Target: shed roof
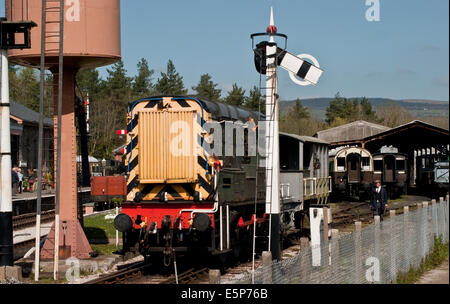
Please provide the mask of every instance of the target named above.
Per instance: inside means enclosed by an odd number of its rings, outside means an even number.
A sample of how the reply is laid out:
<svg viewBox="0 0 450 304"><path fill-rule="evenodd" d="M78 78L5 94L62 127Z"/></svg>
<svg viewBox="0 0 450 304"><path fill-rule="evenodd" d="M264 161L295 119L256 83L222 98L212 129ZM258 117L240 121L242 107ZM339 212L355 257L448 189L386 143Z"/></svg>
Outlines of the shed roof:
<svg viewBox="0 0 450 304"><path fill-rule="evenodd" d="M39 113L30 109L23 105L13 101L10 101L10 115L11 115L25 122L34 124L38 124L39 122ZM53 120L46 117L44 117L44 126L48 127L52 127L54 123L53 124Z"/></svg>
<svg viewBox="0 0 450 304"><path fill-rule="evenodd" d="M327 141L331 143L335 143L348 141L359 140L391 129L391 128L381 125L369 122L363 120L359 120L347 124L325 130L319 131L314 135L318 138Z"/></svg>
<svg viewBox="0 0 450 304"><path fill-rule="evenodd" d="M279 134L285 136L290 137L303 142L317 143L327 145L329 145L329 142L325 141L315 137L300 135L282 132L279 132Z"/></svg>

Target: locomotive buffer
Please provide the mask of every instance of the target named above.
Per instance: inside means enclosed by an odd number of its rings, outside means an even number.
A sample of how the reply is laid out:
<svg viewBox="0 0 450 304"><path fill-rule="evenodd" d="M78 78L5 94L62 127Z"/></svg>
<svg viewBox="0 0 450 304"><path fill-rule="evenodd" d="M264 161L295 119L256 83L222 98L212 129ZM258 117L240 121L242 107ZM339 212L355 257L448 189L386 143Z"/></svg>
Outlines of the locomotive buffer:
<svg viewBox="0 0 450 304"><path fill-rule="evenodd" d="M277 29L274 24L273 11L271 7L270 23L265 33L257 33L251 34L251 38L254 43L254 37L261 36L269 37L269 41L263 41L256 45L254 49L255 55L255 65L258 73L266 75L265 98L265 149L266 207L266 213L269 214L269 246L268 251L272 251L272 258L276 260L280 260L280 254L281 250L280 243L280 215L281 211L280 198L279 173L280 168L279 163L279 125L278 120L279 110L277 88L277 65L288 71L293 81L300 85L305 85L316 84L323 72L320 68L316 59L310 55L304 54L296 56L286 51L286 47L287 35L277 33ZM274 37L280 37L285 39L285 49L280 49L275 41ZM314 64L300 58L300 57L312 60ZM300 77L302 80L295 78Z"/></svg>

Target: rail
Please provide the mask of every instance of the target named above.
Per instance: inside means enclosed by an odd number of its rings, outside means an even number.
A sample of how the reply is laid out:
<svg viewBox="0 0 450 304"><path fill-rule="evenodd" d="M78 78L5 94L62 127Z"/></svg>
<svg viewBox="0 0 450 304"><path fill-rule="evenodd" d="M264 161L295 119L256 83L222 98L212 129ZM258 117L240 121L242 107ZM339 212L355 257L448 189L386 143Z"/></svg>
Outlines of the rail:
<svg viewBox="0 0 450 304"><path fill-rule="evenodd" d="M36 214L34 213L29 213L31 214L26 214L13 217L13 230L15 230L21 228L25 228L34 226L36 223ZM48 210L50 211L45 211L41 212L41 223L49 222L54 220L55 214L54 215L54 210Z"/></svg>
<svg viewBox="0 0 450 304"><path fill-rule="evenodd" d="M120 283L142 276L145 268L151 265L145 262L141 262L136 264L135 264L126 268L110 274L103 275L96 279L87 282L84 284L116 284Z"/></svg>
<svg viewBox="0 0 450 304"><path fill-rule="evenodd" d="M188 270L179 275L178 276L178 284L187 284L192 283L196 280L208 274L209 273L209 269L207 268L203 268L199 270L196 270L192 268ZM173 276L168 279L160 283L163 284L176 284L176 278Z"/></svg>

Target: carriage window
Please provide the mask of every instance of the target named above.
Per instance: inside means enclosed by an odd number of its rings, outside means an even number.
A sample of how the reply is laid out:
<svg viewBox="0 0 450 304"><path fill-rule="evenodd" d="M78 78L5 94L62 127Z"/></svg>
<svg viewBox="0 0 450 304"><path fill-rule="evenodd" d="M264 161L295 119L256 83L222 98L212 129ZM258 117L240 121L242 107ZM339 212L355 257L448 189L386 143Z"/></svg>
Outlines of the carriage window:
<svg viewBox="0 0 450 304"><path fill-rule="evenodd" d="M368 157L363 157L362 160L362 169L365 170L370 170L370 158Z"/></svg>
<svg viewBox="0 0 450 304"><path fill-rule="evenodd" d="M338 158L337 159L337 170L344 170L345 168L345 159L344 157L340 157Z"/></svg>
<svg viewBox="0 0 450 304"><path fill-rule="evenodd" d="M374 160L374 171L382 171L383 165L383 161L381 160Z"/></svg>
<svg viewBox="0 0 450 304"><path fill-rule="evenodd" d="M405 160L396 160L396 169L400 171L404 171L405 169Z"/></svg>
<svg viewBox="0 0 450 304"><path fill-rule="evenodd" d="M386 166L386 170L393 170L393 162L391 161L387 161L385 162Z"/></svg>

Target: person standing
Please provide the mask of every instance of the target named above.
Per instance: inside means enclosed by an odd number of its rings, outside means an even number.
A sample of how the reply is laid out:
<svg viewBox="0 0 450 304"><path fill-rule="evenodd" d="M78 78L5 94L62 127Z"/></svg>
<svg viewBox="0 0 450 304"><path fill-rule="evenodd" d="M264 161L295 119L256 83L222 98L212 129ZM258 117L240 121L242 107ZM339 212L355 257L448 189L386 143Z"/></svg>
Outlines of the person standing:
<svg viewBox="0 0 450 304"><path fill-rule="evenodd" d="M23 186L22 188L23 180L23 175L20 168L17 170L18 178L18 185L19 193L22 193L23 191Z"/></svg>
<svg viewBox="0 0 450 304"><path fill-rule="evenodd" d="M11 173L12 173L11 179L12 183L12 194L13 196L17 194L17 190L19 179L17 171L17 166L14 166L12 169Z"/></svg>
<svg viewBox="0 0 450 304"><path fill-rule="evenodd" d="M376 186L372 189L371 196L371 209L374 213L374 216L378 215L379 217L380 215L380 220L383 221L383 217L385 209L388 207L388 197L387 192L385 188L381 186L381 181L379 180L375 180Z"/></svg>

